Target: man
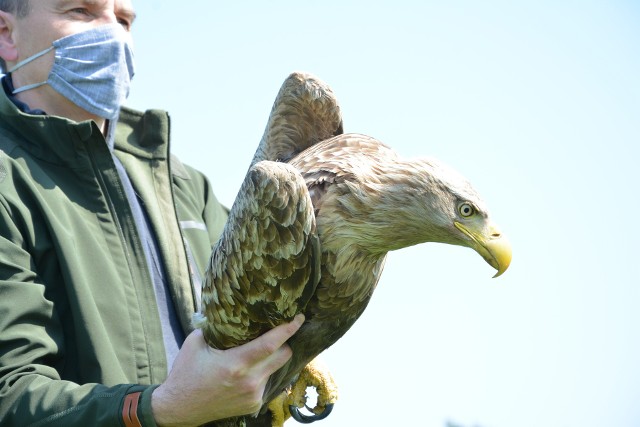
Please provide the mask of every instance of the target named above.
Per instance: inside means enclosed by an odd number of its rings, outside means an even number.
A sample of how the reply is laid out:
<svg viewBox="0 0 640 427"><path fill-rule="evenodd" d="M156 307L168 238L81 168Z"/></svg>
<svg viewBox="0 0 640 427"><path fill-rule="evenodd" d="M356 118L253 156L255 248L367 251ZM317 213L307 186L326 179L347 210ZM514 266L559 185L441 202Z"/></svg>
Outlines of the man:
<svg viewBox="0 0 640 427"><path fill-rule="evenodd" d="M199 277L203 272L211 249L226 219L226 210L217 202L204 176L168 155L168 115L157 110L141 113L119 107L126 97L133 70L130 29L135 17L130 0L0 0L0 56L5 73L0 98L0 426L190 426L258 410L267 378L291 357L286 341L301 325L300 317L243 346L222 352L209 348L198 331L190 332L190 315L197 309Z"/></svg>

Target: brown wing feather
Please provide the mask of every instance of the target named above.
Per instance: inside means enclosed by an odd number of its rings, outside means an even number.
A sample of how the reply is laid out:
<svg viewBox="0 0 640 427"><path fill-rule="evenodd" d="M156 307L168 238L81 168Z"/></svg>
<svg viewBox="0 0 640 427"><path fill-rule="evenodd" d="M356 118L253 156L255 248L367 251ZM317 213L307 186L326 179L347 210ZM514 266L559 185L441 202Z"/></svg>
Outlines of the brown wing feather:
<svg viewBox="0 0 640 427"><path fill-rule="evenodd" d="M318 245L314 243L315 223L312 205L304 181L296 170L287 164L264 161L253 166L247 175L231 211L222 236L213 250L202 293L204 316L195 322L197 327L202 327L207 343L216 348L227 348L243 344L277 325L292 318L304 308L312 294L319 276L313 255Z"/></svg>
<svg viewBox="0 0 640 427"><path fill-rule="evenodd" d="M251 164L254 164L261 160L286 161L318 142L343 133L342 115L336 97L330 87L319 79L309 73L294 72L284 81L274 102L264 134L255 154Z"/></svg>

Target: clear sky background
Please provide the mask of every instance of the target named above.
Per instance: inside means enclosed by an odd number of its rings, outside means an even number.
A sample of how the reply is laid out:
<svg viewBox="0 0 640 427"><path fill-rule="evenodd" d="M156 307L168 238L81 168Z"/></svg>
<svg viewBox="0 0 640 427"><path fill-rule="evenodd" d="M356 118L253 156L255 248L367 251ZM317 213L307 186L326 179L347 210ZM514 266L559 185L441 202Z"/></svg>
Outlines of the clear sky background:
<svg viewBox="0 0 640 427"><path fill-rule="evenodd" d="M494 280L492 268L470 249L429 244L392 253L372 302L358 324L322 356L340 385L340 399L332 415L318 426L443 426L448 421L467 427L631 427L640 426L640 201L639 184L640 134L640 2L634 0L566 1L337 1L204 1L136 0L139 19L135 26L137 72L129 104L137 108L165 108L172 114L173 152L208 175L220 200L230 207L263 131L273 100L283 80L293 69L314 73L332 86L342 105L346 131L373 135L407 156L435 156L458 170L472 182L488 204L495 219L511 240L514 258L509 272Z"/></svg>

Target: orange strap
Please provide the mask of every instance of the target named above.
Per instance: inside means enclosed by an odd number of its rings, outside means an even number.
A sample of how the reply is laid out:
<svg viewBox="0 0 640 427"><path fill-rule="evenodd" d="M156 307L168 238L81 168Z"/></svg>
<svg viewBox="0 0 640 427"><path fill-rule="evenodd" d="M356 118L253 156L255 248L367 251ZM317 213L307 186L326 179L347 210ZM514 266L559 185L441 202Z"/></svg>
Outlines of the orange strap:
<svg viewBox="0 0 640 427"><path fill-rule="evenodd" d="M137 392L129 394L125 397L122 415L124 421L125 427L143 427L139 420L137 413L138 404L141 392Z"/></svg>

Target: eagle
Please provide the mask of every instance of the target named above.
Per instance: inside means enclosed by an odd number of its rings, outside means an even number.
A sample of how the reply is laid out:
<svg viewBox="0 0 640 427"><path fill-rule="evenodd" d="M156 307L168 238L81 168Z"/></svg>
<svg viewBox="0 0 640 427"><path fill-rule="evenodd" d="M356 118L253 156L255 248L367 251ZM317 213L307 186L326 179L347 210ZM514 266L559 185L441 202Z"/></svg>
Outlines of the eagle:
<svg viewBox="0 0 640 427"><path fill-rule="evenodd" d="M326 416L337 397L329 375L314 365L314 359L344 335L365 310L380 278L388 252L426 242L435 242L470 247L497 270L496 277L505 272L511 262L511 248L506 238L492 221L485 203L465 178L441 162L429 158L405 159L376 138L356 133L344 133L342 115L335 95L328 85L311 74L294 72L283 83L273 105L265 131L232 207L220 239L213 248L202 289L201 311L194 316L194 326L202 329L206 341L212 348L225 349L244 344L277 325L291 320L299 313L305 314L305 322L289 342L293 355L287 364L270 377L263 398L265 405L259 413L272 415L266 425L282 425L287 414L276 414L283 403L299 421L310 422ZM319 416L303 416L296 408L303 406L306 384L318 388L318 402L313 411ZM249 416L216 422L216 426L256 425L255 420ZM285 389L294 390L284 403L279 401Z"/></svg>

